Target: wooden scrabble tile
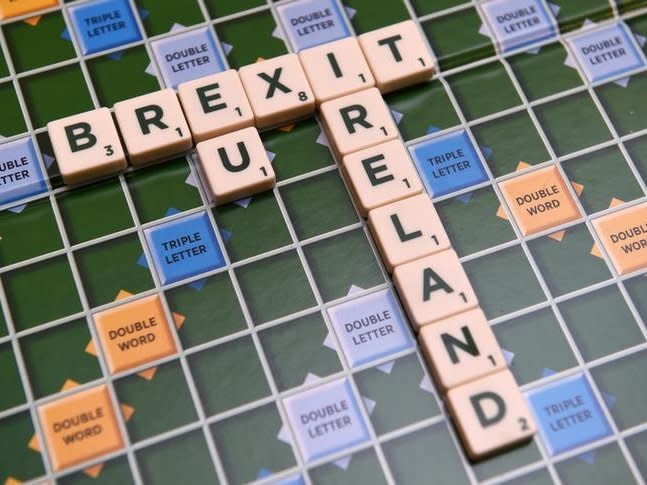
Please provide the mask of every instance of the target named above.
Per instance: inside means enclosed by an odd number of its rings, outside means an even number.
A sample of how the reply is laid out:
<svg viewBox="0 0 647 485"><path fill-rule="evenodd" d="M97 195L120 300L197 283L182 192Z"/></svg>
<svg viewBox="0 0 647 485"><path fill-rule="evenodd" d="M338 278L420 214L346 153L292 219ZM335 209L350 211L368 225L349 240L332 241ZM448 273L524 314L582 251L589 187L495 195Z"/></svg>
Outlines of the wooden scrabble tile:
<svg viewBox="0 0 647 485"><path fill-rule="evenodd" d="M131 163L136 166L159 160L192 149L192 137L181 107L174 90L170 89L164 89L119 102L114 105L114 112L128 153L128 157Z"/></svg>
<svg viewBox="0 0 647 485"><path fill-rule="evenodd" d="M112 117L108 108L101 108L54 121L48 123L47 128L59 169L65 183L70 185L82 183L86 181L119 172L127 167L125 155Z"/></svg>
<svg viewBox="0 0 647 485"><path fill-rule="evenodd" d="M406 309L412 326L417 332L422 326L464 311L476 307L478 303L471 285L455 251L451 250L446 250L396 267L393 273L393 280L402 302Z"/></svg>
<svg viewBox="0 0 647 485"><path fill-rule="evenodd" d="M311 86L318 104L339 97L374 86L375 81L357 39L353 37L350 37L308 49L300 52L299 57Z"/></svg>
<svg viewBox="0 0 647 485"><path fill-rule="evenodd" d="M282 124L312 114L315 108L315 99L297 54L288 54L245 66L239 69L239 74L248 98L252 106L258 128L265 128Z"/></svg>
<svg viewBox="0 0 647 485"><path fill-rule="evenodd" d="M94 321L109 369L113 373L120 372L156 360L174 353L176 348L162 305L159 295L154 295L102 311L94 315Z"/></svg>
<svg viewBox="0 0 647 485"><path fill-rule="evenodd" d="M506 369L507 365L499 345L482 310L476 308L436 322L430 325L423 326L419 333L419 340L426 359L430 366L436 382L443 392L492 373Z"/></svg>
<svg viewBox="0 0 647 485"><path fill-rule="evenodd" d="M580 212L569 192L566 183L560 174L556 166L551 166L523 174L500 183L501 190L519 227L524 235L529 235L575 220L581 216Z"/></svg>
<svg viewBox="0 0 647 485"><path fill-rule="evenodd" d="M593 224L618 274L623 275L642 269L647 268L647 202L629 207L593 220Z"/></svg>
<svg viewBox="0 0 647 485"><path fill-rule="evenodd" d="M361 214L366 217L369 211L378 207L421 193L423 189L422 183L409 157L408 151L400 140L395 139L345 156L343 160L343 169L350 183L353 194Z"/></svg>
<svg viewBox="0 0 647 485"><path fill-rule="evenodd" d="M431 199L424 193L369 211L368 223L383 260L389 272L393 271L394 267L443 250L449 249L451 244Z"/></svg>
<svg viewBox="0 0 647 485"><path fill-rule="evenodd" d="M485 457L497 451L531 439L536 431L536 425L528 405L509 370L504 370L452 389L447 393L447 402L462 441L470 458L474 460Z"/></svg>
<svg viewBox="0 0 647 485"><path fill-rule="evenodd" d="M178 86L178 95L195 142L203 141L207 139L254 125L254 114L236 70L229 70L183 83Z"/></svg>
<svg viewBox="0 0 647 485"><path fill-rule="evenodd" d="M123 448L124 444L118 425L107 386L103 385L60 398L39 407L38 411L44 435L45 441L54 470L58 471Z"/></svg>
<svg viewBox="0 0 647 485"><path fill-rule="evenodd" d="M377 88L368 89L322 103L320 109L329 140L333 149L339 157L398 137L397 127L394 122L389 109Z"/></svg>
<svg viewBox="0 0 647 485"><path fill-rule="evenodd" d="M253 128L248 128L198 143L196 147L198 152L200 165L206 187L212 200L219 205L258 193L273 188L276 182L275 174L257 130Z"/></svg>
<svg viewBox="0 0 647 485"><path fill-rule="evenodd" d="M435 67L424 38L412 19L359 35L358 39L376 80L376 84L382 93L386 93L398 89L427 80L433 76Z"/></svg>

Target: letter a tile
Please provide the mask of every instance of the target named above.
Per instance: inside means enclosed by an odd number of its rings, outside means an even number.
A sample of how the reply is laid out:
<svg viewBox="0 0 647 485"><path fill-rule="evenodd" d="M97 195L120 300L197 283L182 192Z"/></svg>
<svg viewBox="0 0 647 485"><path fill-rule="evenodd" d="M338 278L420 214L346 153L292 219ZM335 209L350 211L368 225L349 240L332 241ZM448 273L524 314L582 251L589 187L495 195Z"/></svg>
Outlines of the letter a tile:
<svg viewBox="0 0 647 485"><path fill-rule="evenodd" d="M417 332L422 326L467 310L477 306L478 302L467 276L454 250L446 250L396 267L393 273L393 279L396 287L409 316L411 324Z"/></svg>

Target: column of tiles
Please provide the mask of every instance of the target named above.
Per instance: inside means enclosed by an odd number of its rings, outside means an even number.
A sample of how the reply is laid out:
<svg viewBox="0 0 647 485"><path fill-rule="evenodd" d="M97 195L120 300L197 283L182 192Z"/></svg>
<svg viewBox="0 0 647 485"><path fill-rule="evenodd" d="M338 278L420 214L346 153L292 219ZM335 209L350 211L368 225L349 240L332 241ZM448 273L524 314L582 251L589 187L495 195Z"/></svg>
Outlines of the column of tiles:
<svg viewBox="0 0 647 485"><path fill-rule="evenodd" d="M518 442L530 439L535 429L530 411L509 370L503 355L456 253L453 249L432 202L426 194L405 146L400 141L388 107L379 94L429 77L434 73L424 42L417 43L417 29L406 22L359 37L378 87L359 90L357 79L353 77L352 93L330 100L322 93L321 114L332 149L341 161L342 172L347 180L359 211L366 218L387 270L393 275L393 280L438 385L445 397L469 456L477 459ZM320 60L318 69L327 69L321 46L309 55ZM317 77L313 77L314 92L318 92ZM336 59L334 48L330 53Z"/></svg>
<svg viewBox="0 0 647 485"><path fill-rule="evenodd" d="M456 253L451 247L450 242L431 201L425 193L371 210L368 215L369 226L388 270L392 272L394 282L435 380L444 396L470 459L479 459L517 443L529 440L536 431L531 412L512 375L485 315L478 305L477 298Z"/></svg>

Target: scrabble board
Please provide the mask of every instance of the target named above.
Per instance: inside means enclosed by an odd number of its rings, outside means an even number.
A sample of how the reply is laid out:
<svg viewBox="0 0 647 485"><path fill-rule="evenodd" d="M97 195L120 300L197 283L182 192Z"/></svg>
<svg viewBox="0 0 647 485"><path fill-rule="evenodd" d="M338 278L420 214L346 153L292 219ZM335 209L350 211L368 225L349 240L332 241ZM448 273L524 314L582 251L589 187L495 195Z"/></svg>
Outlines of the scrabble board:
<svg viewBox="0 0 647 485"><path fill-rule="evenodd" d="M0 484L243 483L283 484L646 483L647 456L647 2L643 0L127 0L0 0ZM260 133L278 183L274 189L214 208L198 168L195 151L72 189L63 184L46 123L223 71L365 33L411 19L424 35L437 70L432 80L383 95L392 118L472 286L481 309L533 415L538 431L532 440L480 461L470 461L366 220L318 115ZM90 459L63 452L50 434L78 428L66 440L102 444ZM198 241L205 252L166 251L169 240L180 246ZM117 353L126 346L136 349L127 358Z"/></svg>

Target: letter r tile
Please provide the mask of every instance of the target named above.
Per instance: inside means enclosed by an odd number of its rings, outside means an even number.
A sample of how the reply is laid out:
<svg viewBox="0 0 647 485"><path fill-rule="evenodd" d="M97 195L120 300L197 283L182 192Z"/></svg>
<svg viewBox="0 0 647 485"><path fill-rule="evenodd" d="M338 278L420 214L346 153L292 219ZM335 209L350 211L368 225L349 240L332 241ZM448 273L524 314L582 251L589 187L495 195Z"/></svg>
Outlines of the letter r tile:
<svg viewBox="0 0 647 485"><path fill-rule="evenodd" d="M371 88L322 103L320 108L326 130L333 149L339 157L396 138L398 134L397 128L387 105L377 88Z"/></svg>
<svg viewBox="0 0 647 485"><path fill-rule="evenodd" d="M593 224L617 272L621 275L627 274L647 267L647 202L638 205L622 209L594 220Z"/></svg>
<svg viewBox="0 0 647 485"><path fill-rule="evenodd" d="M193 143L191 134L175 91L171 89L165 89L115 103L114 108L115 115L127 150L130 163L137 166L162 159L191 149Z"/></svg>
<svg viewBox="0 0 647 485"><path fill-rule="evenodd" d="M297 443L305 462L309 463L315 460L333 453L340 452L351 446L361 443L369 439L368 429L361 413L350 383L347 379L343 378L304 391L285 398L283 402L286 410L288 420L296 437Z"/></svg>

